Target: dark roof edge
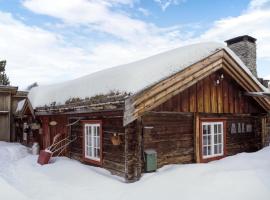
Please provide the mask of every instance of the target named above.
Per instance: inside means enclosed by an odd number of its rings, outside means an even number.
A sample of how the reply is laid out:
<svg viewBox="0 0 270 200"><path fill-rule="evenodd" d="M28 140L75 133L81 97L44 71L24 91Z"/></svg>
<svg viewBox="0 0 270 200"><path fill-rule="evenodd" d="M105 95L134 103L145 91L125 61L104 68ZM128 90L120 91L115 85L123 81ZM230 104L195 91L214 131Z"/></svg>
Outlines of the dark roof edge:
<svg viewBox="0 0 270 200"><path fill-rule="evenodd" d="M225 41L227 44L228 45L229 45L239 42L244 41L248 41L252 43L256 43L257 39L248 35L242 35L244 36L240 36L233 38L230 39Z"/></svg>

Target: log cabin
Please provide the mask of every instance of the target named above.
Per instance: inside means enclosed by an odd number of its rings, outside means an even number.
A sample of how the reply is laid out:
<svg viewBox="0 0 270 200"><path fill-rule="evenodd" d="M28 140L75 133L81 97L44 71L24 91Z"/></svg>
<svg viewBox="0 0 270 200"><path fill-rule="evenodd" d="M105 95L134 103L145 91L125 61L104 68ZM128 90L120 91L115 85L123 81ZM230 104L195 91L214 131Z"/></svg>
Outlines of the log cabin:
<svg viewBox="0 0 270 200"><path fill-rule="evenodd" d="M139 180L143 173L148 172L169 164L200 163L207 162L242 152L253 152L269 144L269 120L268 113L270 106L269 99L259 95L251 94L268 93L267 81L257 78L256 65L256 39L250 36L245 35L225 41L228 45L212 42L195 44L182 47L129 64L111 68L70 81L53 85L36 87L31 90L17 118L18 123L23 124L35 125L33 129L27 129L29 135L39 135L35 138L44 149L52 144L53 139L56 134L60 134L64 137L76 138L65 151L64 155L87 164L104 168L116 175L124 177L127 183Z"/></svg>

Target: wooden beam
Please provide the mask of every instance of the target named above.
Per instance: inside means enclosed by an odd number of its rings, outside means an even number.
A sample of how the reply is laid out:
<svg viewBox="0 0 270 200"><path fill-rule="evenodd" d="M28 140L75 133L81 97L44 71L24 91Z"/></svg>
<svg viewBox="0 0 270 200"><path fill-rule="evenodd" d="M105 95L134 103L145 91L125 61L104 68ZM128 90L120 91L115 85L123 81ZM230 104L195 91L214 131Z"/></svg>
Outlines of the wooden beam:
<svg viewBox="0 0 270 200"><path fill-rule="evenodd" d="M139 110L145 108L149 108L157 106L156 105L156 104L161 102L161 99L163 99L163 102L170 98L176 94L182 91L183 91L193 85L193 84L206 77L210 74L222 68L221 64L221 60L220 60L202 69L196 73L191 76L188 77L180 82L176 83L175 85L171 85L166 88L167 89L160 92L157 92L156 95L140 104L138 104L138 107L134 106ZM171 94L173 95L168 95Z"/></svg>
<svg viewBox="0 0 270 200"><path fill-rule="evenodd" d="M158 83L146 90L136 95L137 96L137 100L135 106L134 104L135 108L138 104L144 103L142 102L149 98L150 98L155 95L156 95L156 92L160 92L177 83L181 82L186 79L193 75L197 72L206 67L210 65L215 65L216 62L222 63L220 59L223 57L223 51L220 51L201 61L196 63L185 69Z"/></svg>
<svg viewBox="0 0 270 200"><path fill-rule="evenodd" d="M190 87L199 81L208 76L214 72L222 68L233 78L247 91L253 91L258 92L263 91L256 81L252 79L248 73L224 50L221 50L216 53L201 61L196 63L185 69L168 78L129 98L125 101L124 124L125 126L136 119L144 113L153 109L165 102L172 97ZM254 99L266 110L270 110L270 101L265 99L255 97ZM220 108L217 112L224 112Z"/></svg>
<svg viewBox="0 0 270 200"><path fill-rule="evenodd" d="M194 151L195 161L196 163L200 163L201 162L200 157L200 128L199 115L198 113L194 113L194 145L195 149L194 147L195 153Z"/></svg>

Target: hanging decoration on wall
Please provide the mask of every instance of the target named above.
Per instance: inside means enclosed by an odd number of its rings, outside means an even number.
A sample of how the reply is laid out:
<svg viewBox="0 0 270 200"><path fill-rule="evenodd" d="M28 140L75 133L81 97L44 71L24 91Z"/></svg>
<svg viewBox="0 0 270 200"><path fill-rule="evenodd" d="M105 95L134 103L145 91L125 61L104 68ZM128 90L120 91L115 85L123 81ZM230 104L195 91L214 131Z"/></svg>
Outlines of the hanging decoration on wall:
<svg viewBox="0 0 270 200"><path fill-rule="evenodd" d="M219 74L221 75L218 75L214 83L216 87L217 86L220 85L220 84L223 80L224 79L224 75L223 74Z"/></svg>
<svg viewBox="0 0 270 200"><path fill-rule="evenodd" d="M32 123L30 126L32 130L36 130L40 129L40 124L38 123Z"/></svg>
<svg viewBox="0 0 270 200"><path fill-rule="evenodd" d="M121 139L119 134L115 133L114 133L111 138L111 141L113 145L117 146L121 144Z"/></svg>
<svg viewBox="0 0 270 200"><path fill-rule="evenodd" d="M245 123L242 123L242 133L243 133L247 132L245 130Z"/></svg>
<svg viewBox="0 0 270 200"><path fill-rule="evenodd" d="M49 124L51 126L56 126L57 124L57 122L55 121L50 121Z"/></svg>
<svg viewBox="0 0 270 200"><path fill-rule="evenodd" d="M233 123L231 125L231 134L235 134L236 132L236 125L237 124Z"/></svg>
<svg viewBox="0 0 270 200"><path fill-rule="evenodd" d="M247 124L246 127L246 131L247 133L251 133L252 131L252 125L251 124Z"/></svg>
<svg viewBox="0 0 270 200"><path fill-rule="evenodd" d="M238 133L241 133L242 131L241 123L238 123Z"/></svg>

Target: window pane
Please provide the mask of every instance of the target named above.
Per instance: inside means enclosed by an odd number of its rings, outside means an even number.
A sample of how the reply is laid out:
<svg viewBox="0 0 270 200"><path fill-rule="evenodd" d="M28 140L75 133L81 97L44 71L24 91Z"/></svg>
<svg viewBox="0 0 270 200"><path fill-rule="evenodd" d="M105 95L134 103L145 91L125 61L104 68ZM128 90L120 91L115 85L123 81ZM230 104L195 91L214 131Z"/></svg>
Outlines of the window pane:
<svg viewBox="0 0 270 200"><path fill-rule="evenodd" d="M219 124L218 127L218 133L221 133L222 132L221 128L221 124Z"/></svg>
<svg viewBox="0 0 270 200"><path fill-rule="evenodd" d="M100 129L99 125L97 128L97 136L99 136Z"/></svg>
<svg viewBox="0 0 270 200"><path fill-rule="evenodd" d="M207 136L203 136L203 145L207 145Z"/></svg>
<svg viewBox="0 0 270 200"><path fill-rule="evenodd" d="M217 124L215 124L214 127L214 134L218 133L217 132Z"/></svg>
<svg viewBox="0 0 270 200"><path fill-rule="evenodd" d="M218 146L216 144L214 147L214 154L218 154Z"/></svg>
<svg viewBox="0 0 270 200"><path fill-rule="evenodd" d="M218 136L219 135L214 135L214 144L217 144L218 142L218 138L217 140Z"/></svg>
<svg viewBox="0 0 270 200"><path fill-rule="evenodd" d="M208 146L208 155L212 155L211 148L211 146Z"/></svg>
<svg viewBox="0 0 270 200"><path fill-rule="evenodd" d="M98 136L97 141L97 147L100 148L100 138Z"/></svg>
<svg viewBox="0 0 270 200"><path fill-rule="evenodd" d="M208 138L208 145L211 145L212 144L211 139L211 135L209 135Z"/></svg>
<svg viewBox="0 0 270 200"><path fill-rule="evenodd" d="M218 149L219 155L222 151L222 144L218 145Z"/></svg>
<svg viewBox="0 0 270 200"><path fill-rule="evenodd" d="M207 126L203 125L203 135L207 134Z"/></svg>
<svg viewBox="0 0 270 200"><path fill-rule="evenodd" d="M218 143L222 143L222 134L219 134L218 137Z"/></svg>
<svg viewBox="0 0 270 200"><path fill-rule="evenodd" d="M207 147L204 147L203 150L203 155L207 155Z"/></svg>

